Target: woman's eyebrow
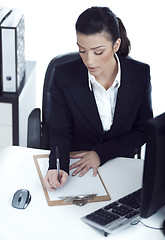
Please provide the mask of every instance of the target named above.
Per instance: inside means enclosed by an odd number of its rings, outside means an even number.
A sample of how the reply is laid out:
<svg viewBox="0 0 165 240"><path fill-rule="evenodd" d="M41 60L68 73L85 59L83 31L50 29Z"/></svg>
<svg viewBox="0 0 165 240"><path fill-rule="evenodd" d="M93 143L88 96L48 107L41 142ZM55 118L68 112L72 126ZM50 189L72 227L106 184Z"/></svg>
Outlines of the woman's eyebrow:
<svg viewBox="0 0 165 240"><path fill-rule="evenodd" d="M82 47L77 41L77 45L80 47L85 49L86 48Z"/></svg>
<svg viewBox="0 0 165 240"><path fill-rule="evenodd" d="M90 48L93 50L99 48L105 48L105 46L96 46L98 47Z"/></svg>
<svg viewBox="0 0 165 240"><path fill-rule="evenodd" d="M98 46L90 49L93 50L94 50L98 48L105 48L105 46ZM81 46L77 41L77 45L82 48L85 49L83 46Z"/></svg>

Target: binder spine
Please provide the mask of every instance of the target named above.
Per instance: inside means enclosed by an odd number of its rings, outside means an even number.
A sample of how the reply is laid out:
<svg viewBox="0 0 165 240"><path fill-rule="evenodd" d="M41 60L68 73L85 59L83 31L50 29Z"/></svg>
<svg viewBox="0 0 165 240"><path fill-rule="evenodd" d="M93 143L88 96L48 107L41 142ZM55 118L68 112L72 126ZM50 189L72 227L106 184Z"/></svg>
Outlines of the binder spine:
<svg viewBox="0 0 165 240"><path fill-rule="evenodd" d="M2 44L2 84L3 92L16 92L16 51L15 53L16 48L15 35L15 30L11 28L3 28L1 32Z"/></svg>
<svg viewBox="0 0 165 240"><path fill-rule="evenodd" d="M11 14L12 10L11 8L7 8L0 6L0 27L2 23L3 25L3 21L5 21L6 17L7 19L10 14ZM2 89L3 91L2 86L2 46L1 31L1 27L0 30L0 94L2 94Z"/></svg>
<svg viewBox="0 0 165 240"><path fill-rule="evenodd" d="M24 20L24 16L22 15L18 24L16 27L1 27L1 41L2 49L1 47L2 55L2 76L1 80L2 84L2 92L8 92L12 93L18 92L19 89L24 81L25 75L25 54L24 33L25 29Z"/></svg>
<svg viewBox="0 0 165 240"><path fill-rule="evenodd" d="M16 29L16 68L17 84L17 88L18 90L21 84L21 83L25 77L25 42L24 38L25 26L24 21L24 17L23 15Z"/></svg>

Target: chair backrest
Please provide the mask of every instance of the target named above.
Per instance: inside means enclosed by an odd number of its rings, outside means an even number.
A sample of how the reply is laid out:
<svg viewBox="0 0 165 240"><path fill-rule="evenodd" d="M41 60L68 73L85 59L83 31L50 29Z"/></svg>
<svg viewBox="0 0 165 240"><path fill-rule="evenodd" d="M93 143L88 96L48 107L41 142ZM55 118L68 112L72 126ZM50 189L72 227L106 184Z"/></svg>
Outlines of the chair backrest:
<svg viewBox="0 0 165 240"><path fill-rule="evenodd" d="M80 58L79 53L77 52L73 52L71 53L60 55L52 59L47 68L46 74L45 75L43 91L42 111L42 127L41 144L41 148L44 149L50 149L49 146L49 136L50 118L50 114L52 106L52 94L51 96L52 87L54 79L54 75L56 70L56 66L60 63L67 62L76 59Z"/></svg>

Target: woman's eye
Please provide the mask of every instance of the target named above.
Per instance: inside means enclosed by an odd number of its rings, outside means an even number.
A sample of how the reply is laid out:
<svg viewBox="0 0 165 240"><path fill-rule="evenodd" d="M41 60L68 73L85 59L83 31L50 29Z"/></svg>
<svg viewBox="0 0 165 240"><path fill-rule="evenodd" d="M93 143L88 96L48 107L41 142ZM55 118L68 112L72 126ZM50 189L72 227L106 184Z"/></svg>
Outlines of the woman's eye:
<svg viewBox="0 0 165 240"><path fill-rule="evenodd" d="M96 55L100 55L104 52L95 52Z"/></svg>
<svg viewBox="0 0 165 240"><path fill-rule="evenodd" d="M85 53L85 51L83 50L79 50L79 53Z"/></svg>

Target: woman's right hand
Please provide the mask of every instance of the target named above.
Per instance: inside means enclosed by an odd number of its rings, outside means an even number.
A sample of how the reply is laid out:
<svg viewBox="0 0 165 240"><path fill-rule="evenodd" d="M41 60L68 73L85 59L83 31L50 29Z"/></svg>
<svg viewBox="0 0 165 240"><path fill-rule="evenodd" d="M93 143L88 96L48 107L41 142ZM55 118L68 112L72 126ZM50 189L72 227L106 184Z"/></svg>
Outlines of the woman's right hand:
<svg viewBox="0 0 165 240"><path fill-rule="evenodd" d="M48 171L45 177L44 176L44 181L43 181L45 186L48 190L53 191L54 189L62 187L66 182L68 178L68 172L67 174L64 170L60 170L60 179L61 179L59 183L58 178L58 172L55 168L54 170L48 170Z"/></svg>

